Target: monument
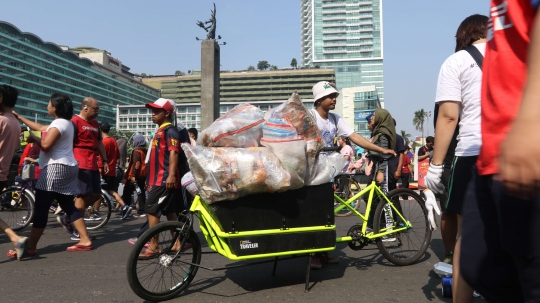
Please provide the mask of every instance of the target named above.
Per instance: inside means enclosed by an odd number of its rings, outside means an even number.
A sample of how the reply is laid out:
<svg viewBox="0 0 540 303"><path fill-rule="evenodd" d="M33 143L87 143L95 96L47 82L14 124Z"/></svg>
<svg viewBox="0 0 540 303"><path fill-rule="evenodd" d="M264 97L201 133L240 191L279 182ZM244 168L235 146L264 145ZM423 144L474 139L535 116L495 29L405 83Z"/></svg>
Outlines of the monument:
<svg viewBox="0 0 540 303"><path fill-rule="evenodd" d="M198 26L204 29L207 33L206 39L202 40L201 47L201 131L208 127L211 123L219 117L220 113L220 47L215 37L216 27L216 7L214 2L214 9L211 13L211 18L204 22L200 21L196 22ZM218 36L218 40L222 37ZM202 39L196 38L198 40Z"/></svg>

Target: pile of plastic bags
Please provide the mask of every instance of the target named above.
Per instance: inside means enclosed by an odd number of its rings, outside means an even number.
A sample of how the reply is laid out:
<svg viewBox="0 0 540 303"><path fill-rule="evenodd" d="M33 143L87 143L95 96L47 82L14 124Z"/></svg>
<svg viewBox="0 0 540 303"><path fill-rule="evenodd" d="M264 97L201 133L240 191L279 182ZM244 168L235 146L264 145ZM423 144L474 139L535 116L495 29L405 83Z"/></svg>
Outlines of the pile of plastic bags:
<svg viewBox="0 0 540 303"><path fill-rule="evenodd" d="M301 102L299 97L295 92L289 100L264 115L260 109L249 104L238 105L202 132L197 147L183 143L182 147L187 157L194 181L198 189L198 193L205 202L209 204L219 201L236 199L250 194L280 192L299 188L308 185L316 185L332 181L346 163L345 157L338 153L327 156L328 160L320 165L317 160L319 150L324 146L321 140L321 134L315 120Z"/></svg>

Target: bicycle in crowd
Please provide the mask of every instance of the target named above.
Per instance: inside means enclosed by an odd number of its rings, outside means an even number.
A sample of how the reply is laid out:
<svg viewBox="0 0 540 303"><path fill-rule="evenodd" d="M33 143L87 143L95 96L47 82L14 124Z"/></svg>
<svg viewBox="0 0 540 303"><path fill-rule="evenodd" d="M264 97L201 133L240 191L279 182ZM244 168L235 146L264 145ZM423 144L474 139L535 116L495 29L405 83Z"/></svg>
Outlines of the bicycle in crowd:
<svg viewBox="0 0 540 303"><path fill-rule="evenodd" d="M6 222L14 231L18 231L27 227L32 221L34 215L35 205L35 196L33 192L36 180L24 180L20 177L17 177L14 184L10 186L0 193L0 218Z"/></svg>
<svg viewBox="0 0 540 303"><path fill-rule="evenodd" d="M211 270L221 270L269 262L274 262L274 274L278 259L282 260L307 256L306 281L305 288L308 292L310 267L312 254L326 253L335 249L336 243L347 242L351 249L358 250L369 244L375 243L384 257L395 265L407 265L415 263L424 255L431 238L431 231L424 202L414 191L407 189L396 189L386 195L373 179L370 185L356 193L346 200L333 192L332 182L280 193L254 195L208 205L197 195L188 211L183 212L176 221L159 223L145 232L137 241L129 256L126 271L130 288L141 298L152 301L161 301L173 298L187 288L200 268ZM193 227L195 217L199 218L200 229L210 249L233 261L273 258L268 260L219 268L209 268L201 265L201 243ZM364 222L352 226L345 236L336 237L335 215L345 208ZM357 212L357 205L361 196L368 196L365 214ZM378 165L390 156L369 155L370 159ZM327 202L332 198L341 204L337 208ZM274 205L271 209L256 205ZM151 253L142 253L147 246ZM264 220L254 220L250 218L264 218ZM334 150L334 148L324 148L323 150ZM261 203L254 204L254 200Z"/></svg>

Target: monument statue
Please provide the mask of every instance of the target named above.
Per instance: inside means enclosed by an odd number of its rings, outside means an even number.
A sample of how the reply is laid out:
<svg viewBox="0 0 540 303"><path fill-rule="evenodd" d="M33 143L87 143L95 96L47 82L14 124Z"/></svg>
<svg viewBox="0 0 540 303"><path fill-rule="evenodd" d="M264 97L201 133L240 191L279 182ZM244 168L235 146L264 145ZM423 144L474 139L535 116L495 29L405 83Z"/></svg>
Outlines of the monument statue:
<svg viewBox="0 0 540 303"><path fill-rule="evenodd" d="M215 40L216 20L216 7L214 2L214 10L210 12L212 13L211 18L208 20L204 22L200 21L197 22L197 25L202 28L207 32L207 36L206 39L209 40ZM205 26L209 24L211 24L209 26Z"/></svg>

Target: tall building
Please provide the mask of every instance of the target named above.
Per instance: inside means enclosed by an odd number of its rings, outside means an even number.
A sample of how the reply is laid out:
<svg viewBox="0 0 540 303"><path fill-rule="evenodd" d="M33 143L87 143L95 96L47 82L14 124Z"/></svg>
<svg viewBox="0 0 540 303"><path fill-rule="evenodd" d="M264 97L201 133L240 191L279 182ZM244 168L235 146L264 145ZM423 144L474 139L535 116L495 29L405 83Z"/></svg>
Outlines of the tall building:
<svg viewBox="0 0 540 303"><path fill-rule="evenodd" d="M335 112L343 118L348 125L353 126L354 131L368 139L371 137L371 131L368 130L366 117L373 113L376 108L380 108L381 105L375 86L371 84L371 86L344 88L339 90L340 95L338 97L336 101L336 107Z"/></svg>
<svg viewBox="0 0 540 303"><path fill-rule="evenodd" d="M304 69L302 70L288 70L245 72L220 72L220 115L224 114L235 106L242 103L249 103L258 107L265 112L279 105L288 99L293 92L297 91L307 108L313 108L312 86L319 81L335 81L335 72L331 69ZM155 76L151 78L143 78L144 82L155 87L161 87L161 97L176 101L178 117L188 128L194 127L201 131L201 116L200 97L201 77L199 73L195 75L171 76ZM154 132L156 127L151 123L151 112L141 105L119 105L117 113L116 125L118 129L127 132L136 132L148 136Z"/></svg>
<svg viewBox="0 0 540 303"><path fill-rule="evenodd" d="M384 107L383 62L382 0L301 0L301 37L302 65L307 66L317 66L334 69L336 74L336 84L338 89L363 86L375 85L380 101Z"/></svg>
<svg viewBox="0 0 540 303"><path fill-rule="evenodd" d="M45 42L32 33L22 32L12 24L0 21L0 84L7 84L19 89L19 98L15 108L19 114L43 124L49 124L51 120L47 110L47 106L50 96L54 93L58 92L67 94L73 100L77 114L82 99L86 97L94 97L100 104L99 121L115 122L117 105L141 104L154 101L159 97L159 91L133 78L129 71L119 60L111 57L109 53L101 50L88 51L88 47L71 50L65 47L49 42ZM82 53L101 53L101 62L98 58L92 59L78 55Z"/></svg>

